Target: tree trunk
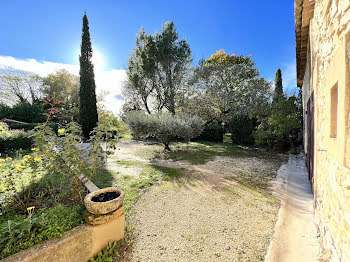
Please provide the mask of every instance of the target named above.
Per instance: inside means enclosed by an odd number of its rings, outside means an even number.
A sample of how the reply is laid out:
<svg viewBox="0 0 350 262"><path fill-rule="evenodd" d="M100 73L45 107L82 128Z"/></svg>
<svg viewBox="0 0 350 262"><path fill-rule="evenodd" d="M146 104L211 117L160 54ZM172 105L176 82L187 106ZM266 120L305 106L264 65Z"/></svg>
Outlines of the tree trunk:
<svg viewBox="0 0 350 262"><path fill-rule="evenodd" d="M164 151L172 151L169 146L169 144L164 144L165 148L164 146Z"/></svg>
<svg viewBox="0 0 350 262"><path fill-rule="evenodd" d="M293 140L290 136L289 138L291 149L292 154L296 155L297 153L297 151Z"/></svg>
<svg viewBox="0 0 350 262"><path fill-rule="evenodd" d="M150 109L149 109L147 101L144 101L144 105L148 114L151 114Z"/></svg>
<svg viewBox="0 0 350 262"><path fill-rule="evenodd" d="M168 137L163 141L164 147L164 151L172 151L169 146L169 138Z"/></svg>

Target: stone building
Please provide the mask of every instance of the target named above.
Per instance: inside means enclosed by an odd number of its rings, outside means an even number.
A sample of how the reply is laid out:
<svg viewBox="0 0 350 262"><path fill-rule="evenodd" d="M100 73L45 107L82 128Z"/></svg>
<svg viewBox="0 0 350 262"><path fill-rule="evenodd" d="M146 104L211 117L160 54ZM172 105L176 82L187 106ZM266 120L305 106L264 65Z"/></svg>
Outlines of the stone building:
<svg viewBox="0 0 350 262"><path fill-rule="evenodd" d="M329 261L350 261L350 105L350 0L295 0L295 22L296 44L297 74L297 85L302 88L304 112L304 142L310 181L313 189L315 202L315 218L320 233L322 245L324 249L324 258Z"/></svg>

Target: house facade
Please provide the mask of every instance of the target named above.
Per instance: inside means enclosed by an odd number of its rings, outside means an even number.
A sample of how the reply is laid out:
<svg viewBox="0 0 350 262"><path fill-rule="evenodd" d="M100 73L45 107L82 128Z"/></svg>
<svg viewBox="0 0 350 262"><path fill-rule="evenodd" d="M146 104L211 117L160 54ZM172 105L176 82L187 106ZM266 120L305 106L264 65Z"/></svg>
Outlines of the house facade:
<svg viewBox="0 0 350 262"><path fill-rule="evenodd" d="M350 261L350 0L295 0L295 22L297 73L297 85L302 89L304 114L304 144L310 181L313 189L315 202L315 216L324 252L323 256L326 261Z"/></svg>

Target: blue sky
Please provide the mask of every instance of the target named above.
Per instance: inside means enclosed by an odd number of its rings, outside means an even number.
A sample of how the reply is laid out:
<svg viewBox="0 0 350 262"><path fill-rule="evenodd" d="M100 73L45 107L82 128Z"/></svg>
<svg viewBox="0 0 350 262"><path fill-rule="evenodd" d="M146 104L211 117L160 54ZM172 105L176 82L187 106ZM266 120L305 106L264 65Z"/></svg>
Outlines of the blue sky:
<svg viewBox="0 0 350 262"><path fill-rule="evenodd" d="M135 46L135 36L143 25L147 33L153 33L160 29L163 23L170 20L174 21L181 38L185 37L191 47L195 65L202 57L207 58L217 50L222 49L229 53L251 55L262 75L268 79L273 80L275 72L280 66L284 77L285 87L291 89L295 84L294 0L274 1L270 0L230 1L184 1L180 0L170 1L136 0L132 1L78 0L44 0L0 0L0 7L1 12L0 21L0 56L9 56L19 60L34 59L38 63L50 62L62 64L78 65L78 56L81 38L82 15L86 10L89 20L93 45L103 62L103 70L126 69L128 56Z"/></svg>

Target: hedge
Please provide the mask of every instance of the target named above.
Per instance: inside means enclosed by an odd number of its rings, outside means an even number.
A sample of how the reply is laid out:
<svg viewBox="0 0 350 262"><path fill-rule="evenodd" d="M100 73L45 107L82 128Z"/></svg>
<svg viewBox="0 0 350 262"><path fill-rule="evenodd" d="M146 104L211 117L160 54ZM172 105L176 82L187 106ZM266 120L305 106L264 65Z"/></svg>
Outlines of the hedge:
<svg viewBox="0 0 350 262"><path fill-rule="evenodd" d="M12 130L18 130L20 129L26 131L33 130L36 126L42 124L40 123L27 123L25 124L9 124L9 128ZM50 126L57 134L58 128L58 124L53 122L51 122L46 125Z"/></svg>
<svg viewBox="0 0 350 262"><path fill-rule="evenodd" d="M224 134L224 129L222 125L217 123L208 123L204 125L204 127L203 131L199 137L197 137L194 139L192 140L200 140L212 142L223 142Z"/></svg>
<svg viewBox="0 0 350 262"><path fill-rule="evenodd" d="M31 148L33 144L33 141L28 132L26 132L22 130L15 130L5 134L0 134L0 152L6 152L13 151L21 149L25 150Z"/></svg>
<svg viewBox="0 0 350 262"><path fill-rule="evenodd" d="M257 124L256 119L243 115L236 115L229 120L228 126L228 130L231 134L231 139L233 144L249 145L254 144L255 140L254 141L253 133L257 126Z"/></svg>

